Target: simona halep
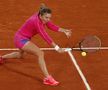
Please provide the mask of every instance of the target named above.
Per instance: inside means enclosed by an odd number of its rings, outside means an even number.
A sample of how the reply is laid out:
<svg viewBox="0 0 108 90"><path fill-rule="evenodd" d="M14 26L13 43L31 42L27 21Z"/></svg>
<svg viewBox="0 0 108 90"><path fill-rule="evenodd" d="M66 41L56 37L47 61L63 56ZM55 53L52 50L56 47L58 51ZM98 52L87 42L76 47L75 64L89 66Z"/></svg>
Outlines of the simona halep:
<svg viewBox="0 0 108 90"><path fill-rule="evenodd" d="M61 28L58 26L57 26L50 21L52 13L51 9L47 7L43 4L42 4L40 8L39 12L36 13L29 18L16 33L14 39L15 46L20 49L19 52L12 52L12 53L1 56L0 57L0 64L3 64L6 59L11 58L22 58L23 53L25 52L30 53L36 56L38 56L38 59L39 65L45 77L43 80L43 83L47 85L50 85L55 86L59 84L59 82L57 81L49 74L47 69L46 66L44 58L44 52L40 50L40 49L37 45L32 42L31 43L31 38L35 35L39 34L48 44L55 48L56 51L60 53L64 52L64 50L59 47L51 38L46 32L45 30L45 26L46 26L50 29L57 32L63 32L67 37L71 36L71 30L66 29L62 28Z"/></svg>

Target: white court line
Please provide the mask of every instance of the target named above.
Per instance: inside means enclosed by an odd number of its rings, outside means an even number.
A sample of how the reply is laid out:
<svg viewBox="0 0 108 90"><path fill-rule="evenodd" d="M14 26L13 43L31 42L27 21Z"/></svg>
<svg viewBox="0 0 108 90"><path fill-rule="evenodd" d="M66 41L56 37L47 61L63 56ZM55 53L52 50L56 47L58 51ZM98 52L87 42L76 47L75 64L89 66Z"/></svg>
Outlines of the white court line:
<svg viewBox="0 0 108 90"><path fill-rule="evenodd" d="M104 50L108 50L108 47L99 47L101 48L95 47L91 47L87 48L81 48L84 49L97 49ZM0 51L6 51L13 50L11 51L18 50L20 49L16 48L0 48ZM40 48L40 50L56 50L53 48ZM64 49L75 50L80 50L80 48L62 48ZM65 50L67 51L69 50Z"/></svg>
<svg viewBox="0 0 108 90"><path fill-rule="evenodd" d="M0 51L16 51L20 49L17 48L0 48ZM40 48L40 50L55 50L55 48ZM66 49L69 50L67 49L72 50L71 48L64 48L62 49Z"/></svg>
<svg viewBox="0 0 108 90"><path fill-rule="evenodd" d="M0 48L0 51L16 51L20 49L17 48ZM40 48L40 50L56 50L53 48Z"/></svg>
<svg viewBox="0 0 108 90"><path fill-rule="evenodd" d="M68 51L68 53L70 57L76 68L79 74L85 85L87 90L91 90L91 89L85 77L77 63L71 51Z"/></svg>

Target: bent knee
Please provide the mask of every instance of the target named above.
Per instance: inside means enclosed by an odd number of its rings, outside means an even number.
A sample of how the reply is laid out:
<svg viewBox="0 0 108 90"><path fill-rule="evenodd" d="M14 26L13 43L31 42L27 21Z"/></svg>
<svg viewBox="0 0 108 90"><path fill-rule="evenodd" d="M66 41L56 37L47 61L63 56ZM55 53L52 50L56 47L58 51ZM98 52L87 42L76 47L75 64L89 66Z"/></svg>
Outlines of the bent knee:
<svg viewBox="0 0 108 90"><path fill-rule="evenodd" d="M44 56L44 52L40 50L38 53L39 58L40 57Z"/></svg>

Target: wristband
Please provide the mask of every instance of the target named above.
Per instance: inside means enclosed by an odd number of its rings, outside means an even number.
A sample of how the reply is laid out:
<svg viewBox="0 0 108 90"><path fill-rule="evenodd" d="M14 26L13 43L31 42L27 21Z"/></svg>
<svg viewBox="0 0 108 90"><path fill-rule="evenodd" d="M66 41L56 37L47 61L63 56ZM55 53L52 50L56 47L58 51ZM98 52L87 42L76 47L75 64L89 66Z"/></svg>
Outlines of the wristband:
<svg viewBox="0 0 108 90"><path fill-rule="evenodd" d="M56 51L59 50L60 47L57 45L54 47Z"/></svg>

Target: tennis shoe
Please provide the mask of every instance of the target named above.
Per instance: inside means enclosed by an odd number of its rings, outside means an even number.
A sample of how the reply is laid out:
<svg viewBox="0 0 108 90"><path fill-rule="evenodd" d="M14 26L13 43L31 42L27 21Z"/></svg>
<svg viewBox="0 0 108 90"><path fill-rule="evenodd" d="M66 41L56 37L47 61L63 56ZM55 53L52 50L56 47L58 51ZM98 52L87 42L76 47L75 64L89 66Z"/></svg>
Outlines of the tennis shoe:
<svg viewBox="0 0 108 90"><path fill-rule="evenodd" d="M45 85L56 86L60 83L54 79L50 74L48 77L44 78L43 82Z"/></svg>

